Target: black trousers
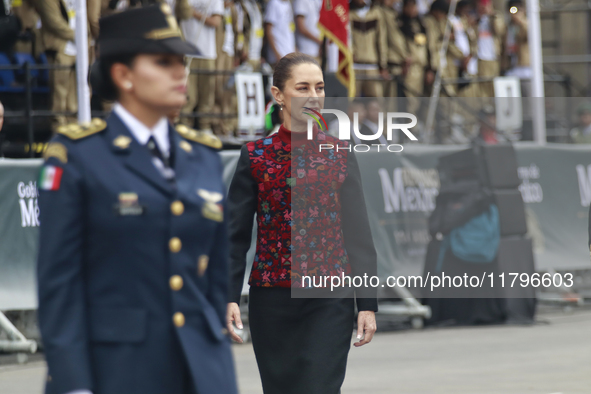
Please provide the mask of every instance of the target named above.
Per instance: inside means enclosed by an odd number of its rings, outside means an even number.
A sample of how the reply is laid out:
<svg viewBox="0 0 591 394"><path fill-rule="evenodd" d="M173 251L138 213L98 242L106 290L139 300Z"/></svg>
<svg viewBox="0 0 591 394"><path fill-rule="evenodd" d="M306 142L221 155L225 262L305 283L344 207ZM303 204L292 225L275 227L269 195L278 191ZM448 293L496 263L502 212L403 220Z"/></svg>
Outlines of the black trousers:
<svg viewBox="0 0 591 394"><path fill-rule="evenodd" d="M251 287L249 301L249 321L253 345L265 394L339 394L344 380L354 324L354 298L319 299L291 298L291 288L273 288Z"/></svg>

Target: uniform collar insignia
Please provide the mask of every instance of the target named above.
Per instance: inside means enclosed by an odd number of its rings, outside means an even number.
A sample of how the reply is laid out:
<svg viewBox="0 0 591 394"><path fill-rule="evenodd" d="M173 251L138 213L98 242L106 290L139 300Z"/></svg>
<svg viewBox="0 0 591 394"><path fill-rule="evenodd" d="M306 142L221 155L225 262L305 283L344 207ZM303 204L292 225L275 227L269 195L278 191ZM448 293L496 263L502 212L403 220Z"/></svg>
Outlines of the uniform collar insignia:
<svg viewBox="0 0 591 394"><path fill-rule="evenodd" d="M191 153L193 149L191 144L185 140L183 140L179 143L179 147L188 153Z"/></svg>
<svg viewBox="0 0 591 394"><path fill-rule="evenodd" d="M120 135L113 140L113 145L118 148L122 150L128 149L129 146L132 141L133 140L129 137L124 135Z"/></svg>

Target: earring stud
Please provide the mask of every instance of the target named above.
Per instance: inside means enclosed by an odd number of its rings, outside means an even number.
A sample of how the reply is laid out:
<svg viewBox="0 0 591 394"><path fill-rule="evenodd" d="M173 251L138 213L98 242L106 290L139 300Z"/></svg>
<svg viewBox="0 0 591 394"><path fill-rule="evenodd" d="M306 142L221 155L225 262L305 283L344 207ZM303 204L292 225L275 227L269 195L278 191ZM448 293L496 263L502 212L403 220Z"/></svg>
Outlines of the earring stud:
<svg viewBox="0 0 591 394"><path fill-rule="evenodd" d="M131 89L133 85L132 84L130 81L126 81L128 82L125 82L124 87L127 89Z"/></svg>

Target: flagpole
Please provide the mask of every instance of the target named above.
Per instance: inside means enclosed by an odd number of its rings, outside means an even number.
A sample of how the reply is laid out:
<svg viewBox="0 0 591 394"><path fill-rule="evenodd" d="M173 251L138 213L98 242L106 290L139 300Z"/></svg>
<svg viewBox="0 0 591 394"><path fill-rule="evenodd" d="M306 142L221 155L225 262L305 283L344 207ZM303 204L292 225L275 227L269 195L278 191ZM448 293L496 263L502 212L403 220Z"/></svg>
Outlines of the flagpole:
<svg viewBox="0 0 591 394"><path fill-rule="evenodd" d="M76 56L77 95L78 99L78 119L79 123L90 123L91 119L90 96L90 91L88 83L89 58L88 38L87 15L86 0L76 0L76 12L75 16L76 20L75 32Z"/></svg>
<svg viewBox="0 0 591 394"><path fill-rule="evenodd" d="M531 82L532 88L532 94L531 105L534 135L534 142L542 145L546 144L546 127L544 79L542 55L542 42L540 22L540 5L538 0L526 0L526 10L528 21L528 33L530 61L532 72Z"/></svg>

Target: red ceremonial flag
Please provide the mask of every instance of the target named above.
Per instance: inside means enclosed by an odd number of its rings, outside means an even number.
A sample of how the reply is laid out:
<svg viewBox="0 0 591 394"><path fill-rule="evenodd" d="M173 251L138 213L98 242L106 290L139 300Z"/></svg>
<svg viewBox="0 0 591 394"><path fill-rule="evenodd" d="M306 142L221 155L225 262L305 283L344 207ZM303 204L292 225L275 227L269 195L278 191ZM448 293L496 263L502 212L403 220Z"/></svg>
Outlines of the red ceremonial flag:
<svg viewBox="0 0 591 394"><path fill-rule="evenodd" d="M353 68L353 60L352 53L348 45L349 29L349 5L348 0L323 0L323 4L320 12L319 27L322 33L339 47L339 63L336 74L339 81L347 87L349 92L349 97L355 97L355 78Z"/></svg>

